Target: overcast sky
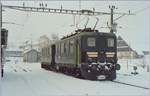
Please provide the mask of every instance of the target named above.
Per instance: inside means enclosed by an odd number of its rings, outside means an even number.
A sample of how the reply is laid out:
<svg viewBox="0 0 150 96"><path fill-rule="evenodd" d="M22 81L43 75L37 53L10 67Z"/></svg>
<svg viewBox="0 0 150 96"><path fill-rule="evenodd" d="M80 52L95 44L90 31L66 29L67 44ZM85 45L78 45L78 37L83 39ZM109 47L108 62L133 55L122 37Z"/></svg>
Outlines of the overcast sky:
<svg viewBox="0 0 150 96"><path fill-rule="evenodd" d="M18 11L10 9L6 9L3 13L3 22L12 22L21 25L7 24L3 24L3 27L7 28L9 31L9 36L8 40L9 44L15 44L13 43L21 44L27 40L30 40L37 41L39 37L43 35L48 35L46 36L50 37L52 33L58 34L59 37L61 37L68 34L70 34L77 28L74 26L70 26L74 24L74 16L72 15L67 15L48 13L35 13ZM110 12L109 5L114 5L118 7L119 8L114 11L117 12L127 13L129 9L132 13L136 13L136 15L130 16L125 16L115 22L120 26L123 28L117 28L117 35L121 35L131 46L133 49L139 52L145 50L149 50L150 48L150 27L149 29L150 23L150 2L148 1L81 1L81 9L88 9L92 10L94 7L96 11L103 11ZM65 9L74 9L78 10L79 8L79 1L29 1L2 1L3 4L8 5L15 5L22 6L24 2L25 2L25 6L32 6L39 7L39 3L47 3L48 7L51 8L60 8L61 6ZM97 29L101 32L109 32L109 30L108 29L100 28L101 27L106 27L106 21L110 22L110 17L108 16L98 16L99 18L99 22L96 29ZM86 16L80 16L79 20L79 16L75 16L75 18L76 22L80 20L79 28L84 28L84 25L86 21ZM93 27L96 21L95 17L90 17L89 24L88 22L88 27ZM115 15L115 19L117 16L119 15Z"/></svg>

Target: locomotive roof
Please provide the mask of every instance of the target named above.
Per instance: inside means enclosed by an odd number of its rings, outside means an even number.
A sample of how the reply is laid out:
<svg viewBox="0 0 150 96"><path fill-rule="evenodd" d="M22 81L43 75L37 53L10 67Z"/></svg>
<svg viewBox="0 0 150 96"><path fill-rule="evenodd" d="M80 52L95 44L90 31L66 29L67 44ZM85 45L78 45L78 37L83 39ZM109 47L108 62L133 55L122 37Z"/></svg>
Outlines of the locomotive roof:
<svg viewBox="0 0 150 96"><path fill-rule="evenodd" d="M74 34L69 35L62 38L60 39L62 40L70 37L74 37L84 35L92 35L93 34L94 35L95 34L103 36L114 36L116 35L112 33L100 32L97 30L93 30L89 29L91 30L87 30L83 29L85 30L77 29L79 30L76 30Z"/></svg>
<svg viewBox="0 0 150 96"><path fill-rule="evenodd" d="M80 29L76 30L74 34L68 35L64 37L57 41L58 42L62 41L73 38L80 36L89 35L93 36L92 35L108 36L112 37L117 36L113 33L100 32L97 30L91 30L91 28L86 28L88 29ZM56 43L56 42L55 41L55 43Z"/></svg>

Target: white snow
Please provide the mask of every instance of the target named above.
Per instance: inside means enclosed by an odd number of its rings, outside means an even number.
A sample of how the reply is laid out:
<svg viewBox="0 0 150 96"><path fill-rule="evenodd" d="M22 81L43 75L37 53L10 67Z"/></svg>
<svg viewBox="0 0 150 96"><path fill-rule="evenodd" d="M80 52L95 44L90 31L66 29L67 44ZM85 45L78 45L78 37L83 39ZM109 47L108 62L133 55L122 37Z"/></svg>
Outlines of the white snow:
<svg viewBox="0 0 150 96"><path fill-rule="evenodd" d="M146 72L148 71L148 67L150 67L150 66L148 66L150 63L150 61L148 57L146 60L144 60L145 67L143 69L142 65L143 67L143 59L122 59L118 61L120 62L118 62L121 66L121 70L117 71L117 76L118 76L116 80L116 81L120 81L122 82L131 84L144 87L150 88L150 72ZM136 72L138 72L138 74L136 75L130 73L133 72L134 72L133 67L133 66L137 66L137 68Z"/></svg>
<svg viewBox="0 0 150 96"><path fill-rule="evenodd" d="M16 64L20 62L23 62L23 57L6 57L6 59L5 59L7 64Z"/></svg>
<svg viewBox="0 0 150 96"><path fill-rule="evenodd" d="M24 63L20 62L16 64L6 64L5 67L5 75L3 79L2 80L2 87L1 85L2 90L0 91L2 91L1 95L4 96L105 96L131 96L147 96L150 94L150 90L143 89L121 84L114 83L110 81L93 81L80 79L69 76L63 74L45 70L40 68L40 63ZM128 76L124 76L124 73L120 73L118 76L117 80L128 81L128 83L132 83L135 82L139 84L144 81L139 81L145 79L145 81L148 81L148 78L146 78L146 75L139 74L139 76ZM144 77L143 79L137 80L138 79L140 75Z"/></svg>

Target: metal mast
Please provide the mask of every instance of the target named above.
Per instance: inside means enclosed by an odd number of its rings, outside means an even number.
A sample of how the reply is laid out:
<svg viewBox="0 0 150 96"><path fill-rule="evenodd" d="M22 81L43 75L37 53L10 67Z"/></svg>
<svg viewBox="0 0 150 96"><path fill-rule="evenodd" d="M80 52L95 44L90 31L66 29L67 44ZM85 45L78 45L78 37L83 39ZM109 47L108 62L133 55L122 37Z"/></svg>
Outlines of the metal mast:
<svg viewBox="0 0 150 96"><path fill-rule="evenodd" d="M110 22L111 26L110 33L113 33L113 28L112 28L114 23L113 22L113 15L115 7L116 6L109 6L109 7L111 11L111 17Z"/></svg>

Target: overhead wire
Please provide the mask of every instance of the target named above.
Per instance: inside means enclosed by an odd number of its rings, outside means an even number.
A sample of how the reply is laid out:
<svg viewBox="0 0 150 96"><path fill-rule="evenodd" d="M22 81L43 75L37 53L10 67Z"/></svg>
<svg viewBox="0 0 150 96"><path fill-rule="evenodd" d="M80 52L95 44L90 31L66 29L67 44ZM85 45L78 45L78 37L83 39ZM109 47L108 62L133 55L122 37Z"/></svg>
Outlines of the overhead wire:
<svg viewBox="0 0 150 96"><path fill-rule="evenodd" d="M135 14L141 13L142 12L148 9L150 7L148 6L135 12Z"/></svg>

